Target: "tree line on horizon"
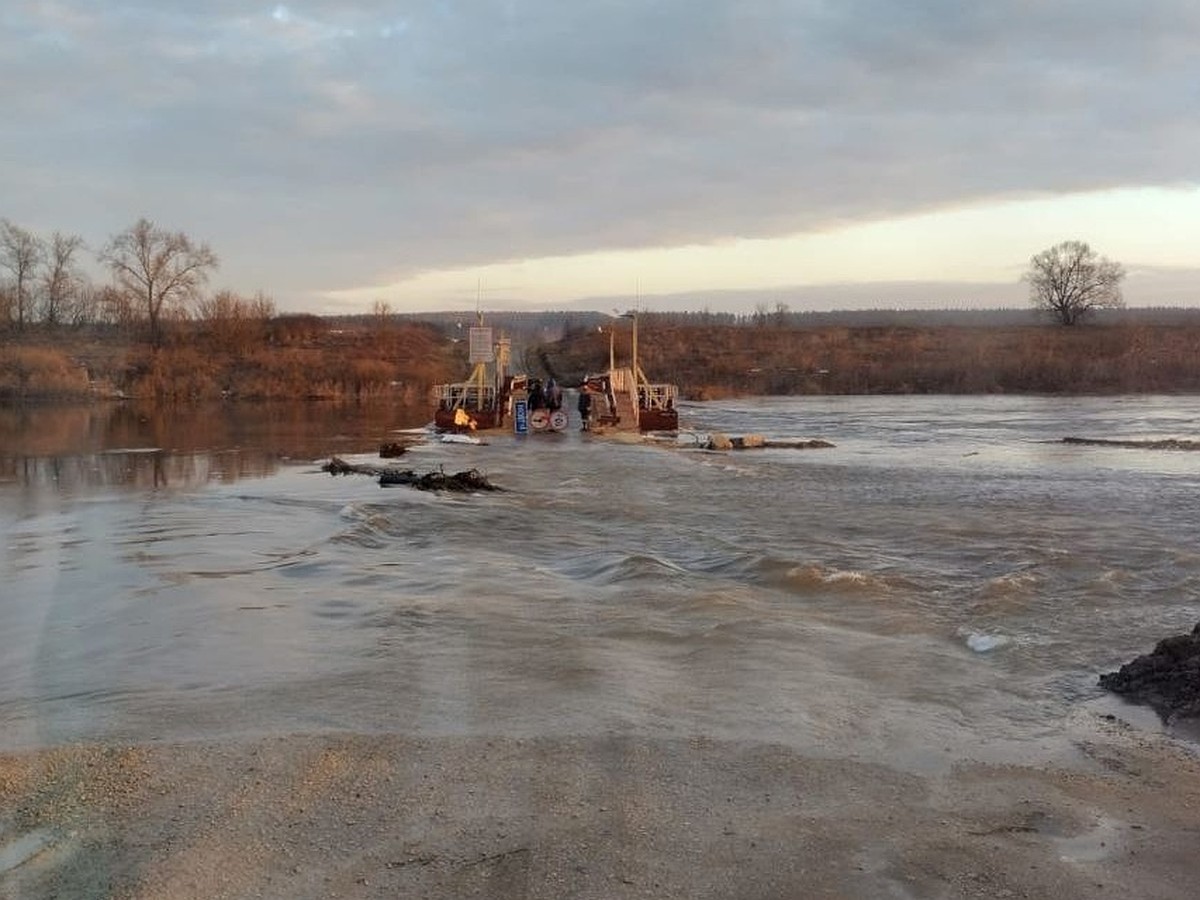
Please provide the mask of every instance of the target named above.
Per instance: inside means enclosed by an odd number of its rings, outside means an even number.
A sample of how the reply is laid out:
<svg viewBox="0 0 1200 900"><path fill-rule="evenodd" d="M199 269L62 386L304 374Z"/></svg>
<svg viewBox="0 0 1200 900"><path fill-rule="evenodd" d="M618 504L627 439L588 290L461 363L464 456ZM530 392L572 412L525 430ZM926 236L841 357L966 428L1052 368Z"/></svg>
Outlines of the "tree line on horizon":
<svg viewBox="0 0 1200 900"><path fill-rule="evenodd" d="M0 399L139 395L161 399L398 396L414 403L428 385L461 376L466 362L466 334L475 317L462 311L401 315L379 300L365 316L278 315L269 296L206 290L219 259L208 245L143 219L115 235L95 254L112 279L98 287L81 272L82 239L60 231L44 239L3 219L0 224L0 310L0 337L11 345L0 360ZM1081 242L1068 240L1033 257L1026 275L1032 304L1025 310L875 310L819 312L792 311L783 299L748 312L642 313L644 362L656 368L656 377L678 382L692 398L741 393L959 392L1029 390L1195 389L1196 330L1184 327L1174 337L1156 332L1155 323L1200 324L1200 310L1125 310L1119 287L1125 270ZM512 339L515 364L524 371L565 369L574 378L603 364L627 322L605 312L561 311L487 313L487 322ZM1066 327L1090 320L1126 327L1113 336L1071 340L1004 334L968 337L932 334L939 326L1009 329L1048 318ZM591 356L579 357L572 348L585 346Z"/></svg>
<svg viewBox="0 0 1200 900"><path fill-rule="evenodd" d="M203 291L220 261L208 243L195 241L187 233L161 228L144 217L110 238L94 255L111 277L109 284L97 285L81 270L80 257L88 248L81 236L56 230L45 238L6 219L0 219L0 266L9 276L0 282L0 323L21 330L36 322L51 326L99 324L144 325L151 343L161 343L166 322L193 317L215 320L262 319L276 315L275 302L261 291L248 298L226 289L209 295ZM1068 327L1124 306L1120 285L1126 274L1122 265L1099 255L1084 241L1065 241L1033 256L1022 280L1028 284L1031 309ZM747 314L700 312L711 321L737 325L795 324L796 317L814 314L794 311L781 299L772 306L762 302ZM566 313L552 311L535 315L560 319L561 330L577 324L580 316L593 317L601 328L608 317L601 313ZM430 321L452 321L461 330L465 314L452 312L409 316ZM385 301L375 301L372 315L386 317L395 313ZM502 318L518 317L521 313L507 313Z"/></svg>

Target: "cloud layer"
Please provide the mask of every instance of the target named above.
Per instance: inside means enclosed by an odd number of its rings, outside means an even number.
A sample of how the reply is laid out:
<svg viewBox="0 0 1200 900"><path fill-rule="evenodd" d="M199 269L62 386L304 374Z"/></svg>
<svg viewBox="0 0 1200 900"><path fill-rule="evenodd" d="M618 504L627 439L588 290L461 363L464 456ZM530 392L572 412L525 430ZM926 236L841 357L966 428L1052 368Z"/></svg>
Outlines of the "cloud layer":
<svg viewBox="0 0 1200 900"><path fill-rule="evenodd" d="M633 0L570 4L555 0L269 3L255 9L237 2L14 2L0 10L0 107L7 125L0 133L0 214L37 230L66 229L98 241L143 215L211 242L224 259L223 275L246 289L261 287L280 293L356 288L436 268L527 257L779 235L1009 196L1196 182L1200 139L1200 6L1189 0L964 3L960 2Z"/></svg>

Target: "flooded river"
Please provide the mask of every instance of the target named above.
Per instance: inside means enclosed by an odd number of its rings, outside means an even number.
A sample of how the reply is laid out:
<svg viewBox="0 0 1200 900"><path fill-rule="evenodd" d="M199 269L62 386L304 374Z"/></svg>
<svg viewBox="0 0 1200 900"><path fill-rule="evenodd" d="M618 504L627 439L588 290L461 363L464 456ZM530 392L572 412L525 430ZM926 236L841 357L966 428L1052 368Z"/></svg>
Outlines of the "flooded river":
<svg viewBox="0 0 1200 900"><path fill-rule="evenodd" d="M1069 753L1072 724L1082 709L1118 709L1147 728L1155 722L1099 695L1096 676L1200 620L1199 453L1062 445L1061 436L1200 439L1200 398L835 397L746 400L683 405L681 423L695 431L827 439L834 448L702 452L690 446L615 443L583 434L493 438L485 447L424 443L398 462L418 470L478 468L505 491L486 495L438 495L321 473L315 461L334 453L377 462L372 448L428 418L419 411L305 406L159 411L107 408L3 412L0 422L0 749L13 749L79 740L138 741L310 732L555 736L619 733L749 739L927 771L962 759L1048 761Z"/></svg>

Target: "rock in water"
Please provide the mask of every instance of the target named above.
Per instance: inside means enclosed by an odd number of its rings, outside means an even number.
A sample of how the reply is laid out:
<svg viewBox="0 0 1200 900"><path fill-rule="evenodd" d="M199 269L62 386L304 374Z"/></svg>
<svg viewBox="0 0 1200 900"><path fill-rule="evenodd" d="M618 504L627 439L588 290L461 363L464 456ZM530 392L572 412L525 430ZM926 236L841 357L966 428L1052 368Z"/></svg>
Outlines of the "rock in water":
<svg viewBox="0 0 1200 900"><path fill-rule="evenodd" d="M765 446L766 442L764 436L760 434L748 434L742 437L733 439L734 446L740 449L746 449L761 448Z"/></svg>
<svg viewBox="0 0 1200 900"><path fill-rule="evenodd" d="M1170 637L1160 641L1152 653L1141 656L1122 666L1118 671L1101 675L1099 685L1132 701L1149 705L1166 721L1182 718L1200 718L1200 622L1191 633Z"/></svg>

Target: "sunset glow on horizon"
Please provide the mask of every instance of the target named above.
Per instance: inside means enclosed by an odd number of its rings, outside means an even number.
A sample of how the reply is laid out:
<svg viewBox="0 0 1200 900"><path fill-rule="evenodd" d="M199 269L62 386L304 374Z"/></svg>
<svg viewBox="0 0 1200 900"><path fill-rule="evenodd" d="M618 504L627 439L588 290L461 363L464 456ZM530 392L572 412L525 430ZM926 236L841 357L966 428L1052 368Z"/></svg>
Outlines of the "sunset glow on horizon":
<svg viewBox="0 0 1200 900"><path fill-rule="evenodd" d="M740 239L703 245L603 252L522 260L431 271L394 283L329 293L337 303L365 304L382 298L395 308L437 310L475 304L481 285L488 303L502 299L509 307L543 307L591 296L637 295L652 309L655 295L854 283L883 284L894 282L987 282L1010 285L1015 303L1026 294L1020 279L1031 255L1062 239L1084 239L1102 254L1131 268L1189 268L1200 233L1200 187L1177 188L1124 189L1068 196L1042 197L936 211L909 217L850 225L818 233L767 239Z"/></svg>

